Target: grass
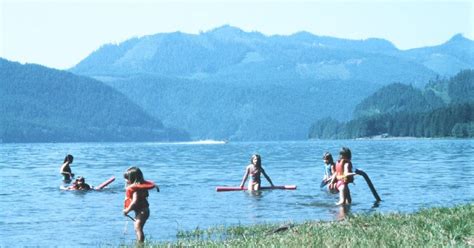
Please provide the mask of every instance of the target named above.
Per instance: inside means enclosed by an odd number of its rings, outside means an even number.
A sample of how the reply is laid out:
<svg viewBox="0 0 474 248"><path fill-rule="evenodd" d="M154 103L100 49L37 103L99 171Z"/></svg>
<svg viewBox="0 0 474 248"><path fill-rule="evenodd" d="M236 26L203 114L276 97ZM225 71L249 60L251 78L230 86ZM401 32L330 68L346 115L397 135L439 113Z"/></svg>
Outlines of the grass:
<svg viewBox="0 0 474 248"><path fill-rule="evenodd" d="M389 214L352 215L341 221L328 222L312 221L299 224L218 227L202 230L198 228L191 231L180 231L177 235L177 242L157 242L149 241L145 242L145 247L474 247L473 225L474 221L474 203L450 208L439 208L425 209L413 214L401 214L397 213Z"/></svg>

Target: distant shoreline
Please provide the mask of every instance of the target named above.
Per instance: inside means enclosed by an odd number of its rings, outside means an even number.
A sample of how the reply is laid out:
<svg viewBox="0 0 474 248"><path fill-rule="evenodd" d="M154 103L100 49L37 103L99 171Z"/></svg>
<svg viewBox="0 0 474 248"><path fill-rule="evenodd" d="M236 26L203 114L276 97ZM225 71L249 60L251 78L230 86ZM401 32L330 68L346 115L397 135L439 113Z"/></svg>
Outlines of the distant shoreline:
<svg viewBox="0 0 474 248"><path fill-rule="evenodd" d="M457 139L462 140L469 139L473 139L471 138L467 138L447 137L422 137L404 136L400 137L394 136L389 136L379 135L375 135L377 136L363 137L354 139L357 140L440 140Z"/></svg>
<svg viewBox="0 0 474 248"><path fill-rule="evenodd" d="M331 139L307 139L310 140L316 141L318 140L322 140L326 141L331 140L358 140L362 141L366 140L381 141L385 140L389 141L394 140L394 141L399 140L471 140L474 138L467 138L447 137L419 137L405 136L401 137L393 136L389 136L375 135L377 136L363 137L356 138L350 139L335 139L337 138Z"/></svg>
<svg viewBox="0 0 474 248"><path fill-rule="evenodd" d="M424 139L442 139L451 138L449 137L438 138L424 137L419 137L405 136L401 137L384 135L375 135L377 136L363 137L354 139L357 140L408 140L417 139L415 140Z"/></svg>

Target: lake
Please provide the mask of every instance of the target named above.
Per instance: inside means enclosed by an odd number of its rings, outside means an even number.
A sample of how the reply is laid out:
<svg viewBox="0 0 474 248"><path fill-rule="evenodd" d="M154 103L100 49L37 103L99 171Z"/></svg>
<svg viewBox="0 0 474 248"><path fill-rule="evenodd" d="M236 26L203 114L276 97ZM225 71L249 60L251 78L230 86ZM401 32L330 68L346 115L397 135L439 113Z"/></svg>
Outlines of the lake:
<svg viewBox="0 0 474 248"><path fill-rule="evenodd" d="M374 205L374 199L364 179L356 177L355 184L350 185L353 203L347 211L352 214L401 212L407 213L434 206L450 206L473 202L474 158L474 140L424 139L401 139L397 140L336 140L332 141L232 142L224 144L217 142L171 143L88 143L32 144L0 144L1 196L0 209L0 246L83 246L114 245L135 240L133 225L122 213L124 194L123 172L131 165L139 166L147 179L155 181L160 187L161 192L151 191L149 198L151 215L144 229L147 239L175 241L177 231L208 227L283 222L302 222L306 220L336 220L341 218L341 208L334 205L339 197L319 188L323 172L322 154L329 150L336 158L341 147L346 146L352 149L354 167L364 170L370 177L382 200L379 205ZM283 190L263 191L258 194L246 192L216 192L216 186L238 186L253 152L262 155L262 165L275 185L297 184L297 190ZM101 192L74 192L60 190L61 180L59 169L64 158L69 153L74 155L73 172L86 178L88 184L97 185L114 175L118 179ZM263 185L269 185L262 176Z"/></svg>

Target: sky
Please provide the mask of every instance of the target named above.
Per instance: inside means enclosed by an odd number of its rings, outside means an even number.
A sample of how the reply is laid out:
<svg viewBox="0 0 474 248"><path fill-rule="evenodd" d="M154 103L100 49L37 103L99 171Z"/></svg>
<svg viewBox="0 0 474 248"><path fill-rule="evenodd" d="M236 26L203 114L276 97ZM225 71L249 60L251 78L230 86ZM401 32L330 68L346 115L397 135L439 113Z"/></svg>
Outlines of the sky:
<svg viewBox="0 0 474 248"><path fill-rule="evenodd" d="M222 0L95 0L0 0L0 57L13 61L24 63L34 63L57 69L66 69L71 68L103 45L112 43L117 44L131 38L154 34L180 31L195 34L208 31L223 25L231 25L248 32L257 31L267 35L288 35L301 31L306 31L317 35L359 40L370 38L382 38L390 41L398 48L404 50L418 47L440 45L459 33L474 41L474 0L433 1L421 0L404 1L382 0Z"/></svg>

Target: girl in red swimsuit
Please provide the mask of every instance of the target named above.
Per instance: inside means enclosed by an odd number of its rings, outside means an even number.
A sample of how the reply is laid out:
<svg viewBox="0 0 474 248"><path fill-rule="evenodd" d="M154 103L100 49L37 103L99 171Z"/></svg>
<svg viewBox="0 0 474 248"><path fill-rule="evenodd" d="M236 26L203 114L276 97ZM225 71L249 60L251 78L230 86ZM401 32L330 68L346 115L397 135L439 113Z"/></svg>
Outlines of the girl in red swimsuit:
<svg viewBox="0 0 474 248"><path fill-rule="evenodd" d="M249 175L251 176L248 187L248 190L254 191L255 190L260 190L261 182L261 181L260 177L262 173L264 176L271 185L273 188L274 186L270 178L262 167L261 164L261 159L260 155L256 154L254 154L251 158L251 164L249 164L246 168L246 170L240 186L242 189Z"/></svg>

